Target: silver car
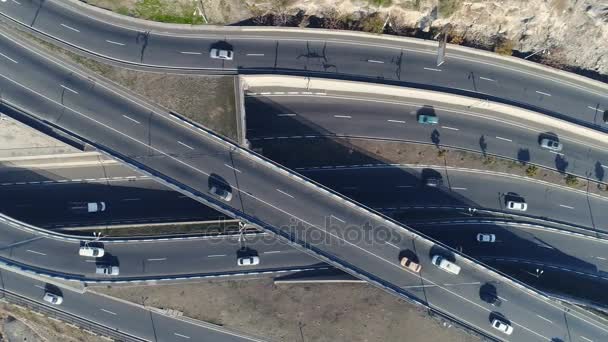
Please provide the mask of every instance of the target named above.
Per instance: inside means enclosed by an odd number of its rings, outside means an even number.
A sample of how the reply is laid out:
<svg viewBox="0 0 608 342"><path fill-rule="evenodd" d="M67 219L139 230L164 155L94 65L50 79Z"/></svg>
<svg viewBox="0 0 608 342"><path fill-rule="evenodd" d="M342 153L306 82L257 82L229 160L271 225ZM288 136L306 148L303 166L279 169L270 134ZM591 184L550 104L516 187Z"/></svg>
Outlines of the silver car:
<svg viewBox="0 0 608 342"><path fill-rule="evenodd" d="M512 201L507 201L507 208L511 210L518 211L526 211L527 209L527 203L518 201L516 201L510 200Z"/></svg>
<svg viewBox="0 0 608 342"><path fill-rule="evenodd" d="M563 146L560 142L554 139L548 138L543 138L540 143L541 147L549 150L558 152L562 150Z"/></svg>
<svg viewBox="0 0 608 342"><path fill-rule="evenodd" d="M59 295L54 294L49 292L45 292L44 297L43 295L43 300L49 303L54 305L58 305L62 304L63 301L63 297Z"/></svg>
<svg viewBox="0 0 608 342"><path fill-rule="evenodd" d="M210 50L210 58L215 59L229 60L233 60L233 51L229 50L221 49L219 49L214 48Z"/></svg>
<svg viewBox="0 0 608 342"><path fill-rule="evenodd" d="M496 237L495 234L483 233L478 233L477 236L477 241L479 242L483 242L492 243L496 241Z"/></svg>
<svg viewBox="0 0 608 342"><path fill-rule="evenodd" d="M216 186L212 186L209 191L212 194L218 197L227 202L231 201L232 197L232 193L226 189Z"/></svg>

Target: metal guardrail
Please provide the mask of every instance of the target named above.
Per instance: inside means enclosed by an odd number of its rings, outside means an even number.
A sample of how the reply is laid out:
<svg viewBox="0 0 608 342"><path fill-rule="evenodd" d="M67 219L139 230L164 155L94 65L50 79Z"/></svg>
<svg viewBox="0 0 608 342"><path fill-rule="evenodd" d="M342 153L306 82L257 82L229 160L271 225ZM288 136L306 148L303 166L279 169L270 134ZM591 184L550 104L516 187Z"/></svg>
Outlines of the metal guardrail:
<svg viewBox="0 0 608 342"><path fill-rule="evenodd" d="M73 325L95 335L98 335L118 341L123 342L146 342L147 340L128 334L117 329L105 326L79 316L38 303L28 298L1 288L0 293L2 293L3 297L7 302L24 307L32 311L40 313L52 319L59 320L69 325Z"/></svg>
<svg viewBox="0 0 608 342"><path fill-rule="evenodd" d="M95 147L102 153L119 160L138 171L156 179L165 185L177 191L184 193L209 206L230 216L239 218L244 222L254 225L271 232L282 238L296 248L317 258L352 275L368 282L411 303L437 311L429 306L429 304L396 286L381 279L343 260L337 259L332 255L317 248L305 242L296 240L285 232L267 224L259 219L246 213L240 212L216 199L184 184L179 183L170 177L148 167L140 162L88 139L77 135L45 120L43 123L66 134L71 135ZM290 170L286 169L277 163L249 150L240 147L197 123L175 113L169 113L175 118L182 121L189 126L214 139L221 144L235 151L241 151L243 155L271 168L293 180L308 186L368 215L376 218L388 225L405 231L442 247L461 257L462 261L484 272L493 273L497 276L505 279L513 285L530 294L548 298L532 288L496 270L471 259L458 251L442 243L408 228L366 206L345 197L324 186ZM482 336L492 339L492 337L481 330L445 313L440 314ZM22 115L42 121L31 115L17 106L1 98L1 103ZM175 280L184 279L180 277Z"/></svg>

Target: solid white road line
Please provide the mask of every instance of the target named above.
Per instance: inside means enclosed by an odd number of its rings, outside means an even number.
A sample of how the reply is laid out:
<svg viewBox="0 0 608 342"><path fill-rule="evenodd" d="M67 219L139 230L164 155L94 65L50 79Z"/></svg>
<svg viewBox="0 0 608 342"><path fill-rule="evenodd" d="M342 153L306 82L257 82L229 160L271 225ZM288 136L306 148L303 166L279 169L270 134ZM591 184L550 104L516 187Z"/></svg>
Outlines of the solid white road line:
<svg viewBox="0 0 608 342"><path fill-rule="evenodd" d="M352 116L344 115L334 115L334 117L339 118L344 118L348 119L352 118Z"/></svg>
<svg viewBox="0 0 608 342"><path fill-rule="evenodd" d="M293 198L295 197L279 189L276 189L277 191L289 197Z"/></svg>
<svg viewBox="0 0 608 342"><path fill-rule="evenodd" d="M60 84L61 87L75 94L78 94L78 92L68 87L63 85L64 84Z"/></svg>
<svg viewBox="0 0 608 342"><path fill-rule="evenodd" d="M11 58L4 54L0 53L0 57L1 56L16 64L17 64L19 63L15 60Z"/></svg>
<svg viewBox="0 0 608 342"><path fill-rule="evenodd" d="M117 45L122 46L126 45L123 43L122 43L109 40L106 40L106 42Z"/></svg>
<svg viewBox="0 0 608 342"><path fill-rule="evenodd" d="M589 109L600 112L604 112L606 110L601 108L600 108L596 106L595 107L589 106L588 107Z"/></svg>
<svg viewBox="0 0 608 342"><path fill-rule="evenodd" d="M387 120L388 122L399 123L406 123L405 121L399 120Z"/></svg>
<svg viewBox="0 0 608 342"><path fill-rule="evenodd" d="M71 27L62 23L60 25L66 28L76 32L81 32L78 29Z"/></svg>
<svg viewBox="0 0 608 342"><path fill-rule="evenodd" d="M398 246L387 241L385 243L388 245L397 249L400 249L400 247L398 247Z"/></svg>
<svg viewBox="0 0 608 342"><path fill-rule="evenodd" d="M102 311L113 315L117 315L117 314L111 311L104 309L99 309Z"/></svg>
<svg viewBox="0 0 608 342"><path fill-rule="evenodd" d="M536 93L546 96L550 96L548 97L552 96L551 94L539 91L536 91Z"/></svg>
<svg viewBox="0 0 608 342"><path fill-rule="evenodd" d="M447 126L440 126L445 129L459 131L459 129L457 128L455 128Z"/></svg>
<svg viewBox="0 0 608 342"><path fill-rule="evenodd" d="M330 217L336 219L338 221L339 221L343 223L345 223L345 222L344 220L333 215L330 215Z"/></svg>
<svg viewBox="0 0 608 342"><path fill-rule="evenodd" d="M479 77L480 79L488 81L495 82L495 80L490 78L483 77Z"/></svg>
<svg viewBox="0 0 608 342"><path fill-rule="evenodd" d="M199 52L183 51L179 53L183 54L196 55L200 55L203 53Z"/></svg>
<svg viewBox="0 0 608 342"><path fill-rule="evenodd" d="M559 206L564 208L573 209L574 209L574 207L561 204Z"/></svg>
<svg viewBox="0 0 608 342"><path fill-rule="evenodd" d="M505 138L497 136L496 135L496 139L497 139L505 141L512 142L512 140L510 139Z"/></svg>
<svg viewBox="0 0 608 342"><path fill-rule="evenodd" d="M367 60L367 62L371 63L384 64L384 63L383 61L375 60Z"/></svg>
<svg viewBox="0 0 608 342"><path fill-rule="evenodd" d="M180 141L176 141L179 142L177 143L188 148L189 149L194 150L194 148Z"/></svg>
<svg viewBox="0 0 608 342"><path fill-rule="evenodd" d="M263 56L266 54L260 53L248 53L245 55L250 56Z"/></svg>
<svg viewBox="0 0 608 342"><path fill-rule="evenodd" d="M175 333L173 334L179 337L185 338L186 339L190 339L190 337L188 336L177 333Z"/></svg>
<svg viewBox="0 0 608 342"><path fill-rule="evenodd" d="M28 252L44 256L46 256L46 254L39 252L31 250L27 249L29 250L25 250Z"/></svg>
<svg viewBox="0 0 608 342"><path fill-rule="evenodd" d="M241 173L241 172L240 170L233 167L225 163L224 165L229 168L239 173Z"/></svg>
<svg viewBox="0 0 608 342"><path fill-rule="evenodd" d="M296 114L294 113L287 113L285 114L277 114L278 117L289 117L296 116Z"/></svg>
<svg viewBox="0 0 608 342"><path fill-rule="evenodd" d="M550 320L542 316L538 315L535 315L538 317L552 324L554 323Z"/></svg>
<svg viewBox="0 0 608 342"><path fill-rule="evenodd" d="M128 116L124 115L121 116L126 117L124 118L128 119L138 124L140 124L140 122Z"/></svg>
<svg viewBox="0 0 608 342"><path fill-rule="evenodd" d="M442 71L441 69L431 68L424 67L423 69L431 71L441 72Z"/></svg>
<svg viewBox="0 0 608 342"><path fill-rule="evenodd" d="M209 255L206 257L210 258L219 257L223 257L227 255L223 254L221 255Z"/></svg>

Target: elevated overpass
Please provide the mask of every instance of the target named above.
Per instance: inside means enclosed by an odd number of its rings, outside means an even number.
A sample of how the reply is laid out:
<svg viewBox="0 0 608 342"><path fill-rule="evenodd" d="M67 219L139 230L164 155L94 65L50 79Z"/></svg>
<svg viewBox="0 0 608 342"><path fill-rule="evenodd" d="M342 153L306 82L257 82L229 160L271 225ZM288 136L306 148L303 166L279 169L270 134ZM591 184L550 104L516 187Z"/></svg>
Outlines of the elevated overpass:
<svg viewBox="0 0 608 342"><path fill-rule="evenodd" d="M135 98L3 34L0 38L0 49L19 63L6 59L1 61L0 85L3 103L11 108L25 110L38 120L69 133L175 189L230 216L236 217L274 233L317 258L412 302L423 305L493 339L501 340L505 337L490 327L491 318L502 315L516 328L511 338L518 341L549 341L554 338L565 339L578 336L597 341L608 337L608 328L592 318L576 312L568 312L566 308L418 233L228 141L203 128ZM479 298L479 284L495 283L499 294L507 303L498 312ZM458 263L463 269L458 276L449 274L431 265L430 257L440 253ZM414 253L422 264L422 272L418 274L403 269L399 264L399 256L406 251ZM229 202L209 194L209 187L219 179L231 186L233 197Z"/></svg>

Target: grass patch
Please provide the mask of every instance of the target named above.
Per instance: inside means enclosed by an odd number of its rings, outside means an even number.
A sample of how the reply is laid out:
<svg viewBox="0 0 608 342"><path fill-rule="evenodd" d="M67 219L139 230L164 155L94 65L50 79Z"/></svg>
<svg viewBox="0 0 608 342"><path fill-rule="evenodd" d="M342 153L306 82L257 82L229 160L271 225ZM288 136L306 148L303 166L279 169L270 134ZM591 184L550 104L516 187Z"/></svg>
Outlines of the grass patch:
<svg viewBox="0 0 608 342"><path fill-rule="evenodd" d="M371 5L379 7L387 7L392 5L392 0L368 0L370 4Z"/></svg>
<svg viewBox="0 0 608 342"><path fill-rule="evenodd" d="M134 11L135 16L143 19L166 23L189 24L203 24L204 22L203 18L194 14L196 7L194 2L186 3L175 3L162 0L142 0L137 2Z"/></svg>
<svg viewBox="0 0 608 342"><path fill-rule="evenodd" d="M510 56L512 55L514 46L514 42L512 40L506 39L499 39L496 43L494 47L494 51L499 54L501 55Z"/></svg>
<svg viewBox="0 0 608 342"><path fill-rule="evenodd" d="M366 32L374 33L379 34L383 33L384 29L384 25L387 20L376 13L366 17L362 19L361 26L362 30Z"/></svg>
<svg viewBox="0 0 608 342"><path fill-rule="evenodd" d="M579 183L579 181L577 177L573 175L568 174L565 178L565 181L568 186L574 187L578 185Z"/></svg>
<svg viewBox="0 0 608 342"><path fill-rule="evenodd" d="M538 167L534 165L529 165L526 169L525 171L527 176L531 177L535 177L537 175L538 171Z"/></svg>
<svg viewBox="0 0 608 342"><path fill-rule="evenodd" d="M219 221L206 223L184 224L171 224L149 225L145 225L129 227L119 227L113 228L95 229L95 231L100 231L104 237L130 237L176 235L192 234L211 235L233 233L238 233L239 229L238 223L232 221ZM69 234L81 234L84 236L90 236L92 231L86 230L78 231L70 230Z"/></svg>

